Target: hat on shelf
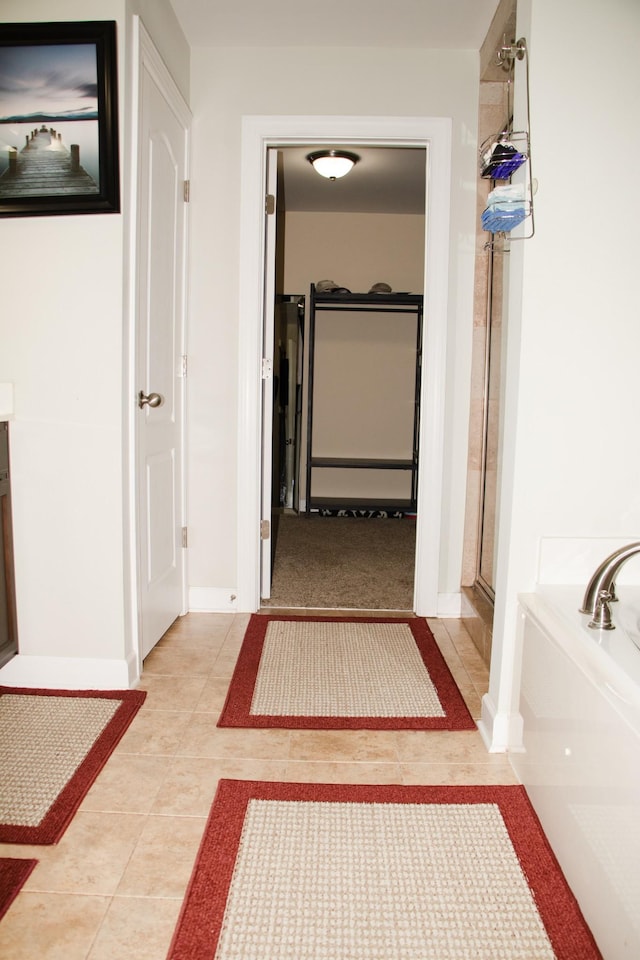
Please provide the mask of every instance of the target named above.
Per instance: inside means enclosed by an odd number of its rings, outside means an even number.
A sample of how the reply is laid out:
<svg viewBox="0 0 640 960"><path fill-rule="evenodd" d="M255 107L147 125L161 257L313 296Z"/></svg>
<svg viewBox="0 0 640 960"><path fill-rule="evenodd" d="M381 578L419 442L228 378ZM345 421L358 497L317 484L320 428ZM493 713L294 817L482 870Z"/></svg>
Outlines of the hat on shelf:
<svg viewBox="0 0 640 960"><path fill-rule="evenodd" d="M333 292L347 293L351 292L346 288L340 286L331 280L321 280L316 283L315 287L317 293L335 293Z"/></svg>
<svg viewBox="0 0 640 960"><path fill-rule="evenodd" d="M379 293L380 294L384 294L391 293L392 289L390 285L384 282L380 282L373 285L368 292L371 294Z"/></svg>

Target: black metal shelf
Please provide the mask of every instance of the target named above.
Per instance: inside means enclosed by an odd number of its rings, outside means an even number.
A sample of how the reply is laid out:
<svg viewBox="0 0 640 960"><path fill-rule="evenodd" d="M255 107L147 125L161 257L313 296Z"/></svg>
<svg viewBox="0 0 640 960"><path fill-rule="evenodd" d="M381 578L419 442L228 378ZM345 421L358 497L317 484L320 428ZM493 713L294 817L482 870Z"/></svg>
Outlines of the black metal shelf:
<svg viewBox="0 0 640 960"><path fill-rule="evenodd" d="M369 469L406 470L413 470L416 465L417 459L359 458L311 457L311 468Z"/></svg>
<svg viewBox="0 0 640 960"><path fill-rule="evenodd" d="M309 367L307 413L306 513L316 510L352 510L398 512L415 512L417 504L419 409L421 370L423 295L404 293L377 294L317 293L312 283L309 301ZM407 314L416 316L415 398L413 416L413 457L407 458L318 456L313 453L313 403L316 321L319 311L342 311L364 314ZM407 471L411 473L411 497L335 497L315 496L312 492L312 477L314 469L339 469Z"/></svg>
<svg viewBox="0 0 640 960"><path fill-rule="evenodd" d="M312 497L311 501L307 500L308 508L307 512L318 510L336 511L340 510L349 511L380 511L390 513L407 513L415 511L415 505L412 499L393 498L391 499L377 498L319 497Z"/></svg>

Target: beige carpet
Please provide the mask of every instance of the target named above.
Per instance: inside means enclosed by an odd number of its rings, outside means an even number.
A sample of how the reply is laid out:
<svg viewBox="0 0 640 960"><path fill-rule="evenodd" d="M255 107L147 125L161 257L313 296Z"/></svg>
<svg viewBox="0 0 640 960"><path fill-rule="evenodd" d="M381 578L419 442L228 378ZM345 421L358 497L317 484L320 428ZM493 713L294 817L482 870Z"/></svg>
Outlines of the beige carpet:
<svg viewBox="0 0 640 960"><path fill-rule="evenodd" d="M0 687L0 843L50 844L58 842L84 797L145 699L145 691L53 690Z"/></svg>
<svg viewBox="0 0 640 960"><path fill-rule="evenodd" d="M521 786L418 787L288 783L221 780L169 954L170 960L190 960L207 957L217 960L533 960L603 960Z"/></svg>
<svg viewBox="0 0 640 960"><path fill-rule="evenodd" d="M322 622L275 621L268 625L250 713L283 716L419 717L444 715L444 711L408 623Z"/></svg>
<svg viewBox="0 0 640 960"><path fill-rule="evenodd" d="M390 956L424 960L428 941L429 957L456 960L507 957L511 960L555 960L554 953L497 806L491 804L455 805L320 803L282 803L254 800L249 803L216 960L295 958L355 958L385 960Z"/></svg>
<svg viewBox="0 0 640 960"><path fill-rule="evenodd" d="M415 548L415 519L373 519L338 517L299 517L286 515L280 518L273 571L271 597L262 606L290 608L397 610L409 611L413 608Z"/></svg>
<svg viewBox="0 0 640 960"><path fill-rule="evenodd" d="M260 612L249 619L218 726L223 727L313 729L372 729L460 730L476 728L471 715L425 619L410 615L374 618L360 613L349 616L296 615Z"/></svg>
<svg viewBox="0 0 640 960"><path fill-rule="evenodd" d="M2 748L0 761L0 822L13 825L37 826L77 769L120 706L120 700L59 697L39 697L7 694L0 698L0 741Z"/></svg>

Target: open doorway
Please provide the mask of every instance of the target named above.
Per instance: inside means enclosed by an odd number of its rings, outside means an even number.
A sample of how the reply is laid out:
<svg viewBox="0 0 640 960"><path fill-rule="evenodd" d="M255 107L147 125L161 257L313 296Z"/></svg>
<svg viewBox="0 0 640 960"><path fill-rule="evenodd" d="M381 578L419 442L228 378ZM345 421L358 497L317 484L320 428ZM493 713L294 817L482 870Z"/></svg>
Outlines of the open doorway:
<svg viewBox="0 0 640 960"><path fill-rule="evenodd" d="M424 288L427 147L339 145L357 155L358 161L350 176L334 182L319 177L306 159L319 145L271 147L271 167L278 158L275 264L264 265L274 276L272 470L262 481L271 484L271 583L263 586L262 606L414 610L414 596L422 345L422 292Z"/></svg>
<svg viewBox="0 0 640 960"><path fill-rule="evenodd" d="M424 339L421 396L420 439L421 465L417 496L416 549L414 611L419 616L438 616L449 609L449 595L440 593L440 583L446 573L447 554L442 545L442 531L449 515L449 498L444 486L445 456L445 400L447 392L447 364L449 264L450 246L452 120L446 117L296 116L273 116L255 115L242 118L240 249L238 324L239 379L238 383L237 538L237 610L253 613L260 608L262 556L262 439L261 402L264 350L263 323L265 295L265 194L267 152L271 146L325 143L425 147L427 151L427 212L425 238Z"/></svg>

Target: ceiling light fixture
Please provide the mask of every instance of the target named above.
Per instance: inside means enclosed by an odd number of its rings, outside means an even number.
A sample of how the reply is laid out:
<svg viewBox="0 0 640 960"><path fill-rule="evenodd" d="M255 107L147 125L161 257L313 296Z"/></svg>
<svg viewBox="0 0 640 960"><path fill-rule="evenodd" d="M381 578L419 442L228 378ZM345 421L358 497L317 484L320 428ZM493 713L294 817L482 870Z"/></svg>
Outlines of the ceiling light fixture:
<svg viewBox="0 0 640 960"><path fill-rule="evenodd" d="M360 157L356 154L345 151L335 150L324 150L309 154L307 158L318 174L333 181L344 176L349 173L355 164L359 161Z"/></svg>

